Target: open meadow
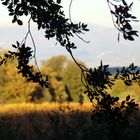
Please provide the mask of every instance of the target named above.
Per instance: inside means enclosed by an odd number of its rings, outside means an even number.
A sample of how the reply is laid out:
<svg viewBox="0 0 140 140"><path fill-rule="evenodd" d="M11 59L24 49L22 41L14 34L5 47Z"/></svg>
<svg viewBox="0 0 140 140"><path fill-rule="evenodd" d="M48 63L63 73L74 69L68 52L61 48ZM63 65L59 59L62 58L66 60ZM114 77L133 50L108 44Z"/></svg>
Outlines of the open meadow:
<svg viewBox="0 0 140 140"><path fill-rule="evenodd" d="M112 139L109 132L107 128L106 122L102 123L101 123L95 119L93 122L91 119L92 107L90 103L86 103L82 105L78 103L68 103L70 104L64 103L61 104L57 103L48 103L36 104L26 103L23 103L19 104L1 104L0 107L0 139L3 140L112 140ZM117 133L122 135L120 135L120 140L123 139L131 140L136 139L134 140L139 140L140 136L140 113L136 113L132 114L130 118L130 127L122 131L122 129Z"/></svg>

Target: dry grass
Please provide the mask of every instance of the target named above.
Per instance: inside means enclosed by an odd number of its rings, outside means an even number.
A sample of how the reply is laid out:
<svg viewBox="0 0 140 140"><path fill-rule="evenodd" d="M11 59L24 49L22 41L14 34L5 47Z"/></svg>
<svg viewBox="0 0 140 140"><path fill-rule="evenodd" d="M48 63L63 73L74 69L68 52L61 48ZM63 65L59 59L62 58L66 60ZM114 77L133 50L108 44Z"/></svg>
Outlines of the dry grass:
<svg viewBox="0 0 140 140"><path fill-rule="evenodd" d="M24 103L16 104L18 103L12 104L0 104L0 116L5 115L22 115L35 112L41 112L39 111L45 112L49 112L53 111L61 113L60 112L70 113L72 111L78 111L78 110L82 112L90 112L92 110L92 106L91 103L85 103L82 105L81 105L78 103L61 103L63 104L57 103L50 103L46 102L46 103L37 104L31 103Z"/></svg>
<svg viewBox="0 0 140 140"><path fill-rule="evenodd" d="M69 104L65 103L61 104L57 103L45 103L39 104L24 103L20 104L10 104L0 105L0 140L94 140L112 140L108 131L106 124L99 124L101 123L94 121L93 123L91 120L91 115L92 107L90 103L88 103L81 105L78 103L71 103ZM123 139L131 140L132 139L139 140L140 135L139 130L140 132L140 117L139 113L134 115L132 122L136 124L137 124L136 129L133 128L131 133L130 129L128 129L124 130L123 136L122 134Z"/></svg>
<svg viewBox="0 0 140 140"><path fill-rule="evenodd" d="M39 104L24 103L20 104L1 104L0 107L0 139L3 140L60 140L66 140L67 138L72 140L77 139L82 139L83 135L82 131L88 126L90 120L91 104L85 104L81 105L77 103L71 103L69 104L65 103L61 104L57 103L45 103Z"/></svg>

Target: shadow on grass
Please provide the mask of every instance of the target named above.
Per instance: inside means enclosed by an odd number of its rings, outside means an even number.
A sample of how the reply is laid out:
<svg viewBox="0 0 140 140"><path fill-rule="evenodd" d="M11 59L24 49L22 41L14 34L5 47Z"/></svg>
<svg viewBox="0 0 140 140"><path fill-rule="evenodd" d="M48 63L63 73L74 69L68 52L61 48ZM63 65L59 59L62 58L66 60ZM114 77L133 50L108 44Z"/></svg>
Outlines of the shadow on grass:
<svg viewBox="0 0 140 140"><path fill-rule="evenodd" d="M78 111L72 111L72 110L68 112L56 111L40 111L27 113L21 114L23 115L17 114L7 114L0 116L0 139L3 140L125 140L139 140L140 138L140 115L138 114L133 114L129 119L129 126L125 129L120 127L119 125L115 127L111 127L115 130L110 131L110 126L113 125L105 121L102 121L95 117L93 121L89 118L91 118L91 112L87 112L76 110ZM116 135L114 138L114 134Z"/></svg>

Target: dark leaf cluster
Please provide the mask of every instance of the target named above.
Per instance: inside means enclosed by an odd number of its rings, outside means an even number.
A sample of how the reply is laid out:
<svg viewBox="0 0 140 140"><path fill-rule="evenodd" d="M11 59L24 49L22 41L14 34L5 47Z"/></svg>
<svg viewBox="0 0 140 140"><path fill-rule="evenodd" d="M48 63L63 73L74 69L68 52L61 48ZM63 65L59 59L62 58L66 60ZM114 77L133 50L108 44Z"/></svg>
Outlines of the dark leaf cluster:
<svg viewBox="0 0 140 140"><path fill-rule="evenodd" d="M114 3L116 4L109 3L114 7L113 11L111 8L110 10L112 15L114 19L113 19L114 24L119 31L122 32L124 39L132 41L134 40L134 36L137 36L138 38L138 31L134 30L133 29L131 23L133 21L137 22L138 21L136 17L131 14L130 13L130 12L132 8L133 3L132 3L128 5L125 0L121 0L121 4L118 0L119 4L117 3L118 4ZM119 40L119 35L121 34L118 34L118 42Z"/></svg>
<svg viewBox="0 0 140 140"><path fill-rule="evenodd" d="M75 33L76 34L82 33L84 31L88 31L87 27L88 26L83 23L75 24L70 21L68 20L70 19L65 18L64 11L60 10L62 9L62 6L60 4L61 0L57 0L55 3L53 0L1 0L3 5L7 6L9 13L10 16L13 16L13 20L12 21L13 23L17 22L20 26L21 25L23 24L21 19L19 18L24 15L26 15L24 16L30 15L33 22L37 23L38 27L38 29L44 29L45 31L45 37L49 39L55 37L58 42L63 46L65 46L68 50L72 48L76 48L75 44L74 43L70 41L69 37L73 37Z"/></svg>
<svg viewBox="0 0 140 140"><path fill-rule="evenodd" d="M87 94L90 100L93 104L94 108L93 110L93 114L91 118L94 120L96 116L101 121L110 123L114 125L113 127L114 127L119 124L120 125L124 125L124 126L128 125L127 119L128 115L136 110L138 110L138 104L135 103L135 100L130 98L130 95L127 96L125 100L121 101L120 101L119 97L114 97L109 94L106 89L108 88L106 87L112 88L116 79L120 79L124 81L125 84L131 86L133 82L139 79L139 71L136 66L135 67L133 63L128 67L127 68L123 67L121 70L117 70L117 74L115 74L115 76L111 74L110 73L108 70L109 65L103 65L101 61L101 65L97 68L86 70L85 75L85 80L84 78L86 84L85 85L86 89L85 94Z"/></svg>
<svg viewBox="0 0 140 140"><path fill-rule="evenodd" d="M3 57L1 55L0 58L0 66L7 63L8 60L11 60L15 58L16 57L12 54L11 53L9 50L7 54L6 52Z"/></svg>
<svg viewBox="0 0 140 140"><path fill-rule="evenodd" d="M115 136L116 138L116 132L118 132L118 131L114 129L118 126L120 126L117 128L124 128L132 127L133 124L130 124L128 120L129 115L133 112L137 110L138 110L138 104L135 103L135 100L130 98L130 95L127 96L126 99L120 102L119 99L119 97L111 97L111 95L109 94L105 94L104 97L99 100L98 101L97 105L93 111L93 113L91 118L94 122L95 118L96 118L101 122L105 123L106 121L109 126L109 130L111 134L112 132ZM134 125L133 127L135 127Z"/></svg>
<svg viewBox="0 0 140 140"><path fill-rule="evenodd" d="M121 79L125 84L125 85L129 86L133 85L134 82L138 83L140 86L140 71L133 63L128 67L122 67L122 69L117 69L115 75L110 73L109 69L109 65L104 65L103 66L102 61L100 65L98 68L91 69L93 68L87 69L85 70L83 74L84 76L83 82L87 90L86 89L85 94L87 94L91 102L95 102L94 101L95 98L97 100L99 104L104 103L108 104L109 103L112 106L116 100L117 98L115 99L108 94L107 90L108 88L112 88L115 83L114 83L117 79ZM108 103L107 101L107 99L109 99ZM101 103L101 99L102 101Z"/></svg>
<svg viewBox="0 0 140 140"><path fill-rule="evenodd" d="M129 86L133 85L134 82L137 82L140 86L140 71L137 67L137 65L136 67L133 63L128 67L122 67L122 69L120 70L117 69L117 71L114 77L115 79L119 79L118 78L123 80L125 84L125 85Z"/></svg>
<svg viewBox="0 0 140 140"><path fill-rule="evenodd" d="M95 88L96 88L97 91L104 91L102 90L107 89L107 87L110 87L111 88L113 84L113 82L111 78L111 74L108 69L109 65L103 65L101 61L101 65L97 68L92 69L92 68L89 69L86 74L86 79L89 85Z"/></svg>
<svg viewBox="0 0 140 140"><path fill-rule="evenodd" d="M130 113L135 110L138 110L138 104L136 104L134 99L131 99L130 95L129 94L126 98L126 100L121 102L121 108L124 109L125 107L126 112L129 113Z"/></svg>
<svg viewBox="0 0 140 140"><path fill-rule="evenodd" d="M18 59L17 60L17 65L18 73L20 73L24 76L22 77L26 77L28 81L31 81L39 83L41 86L48 87L49 85L48 77L46 75L46 79L44 80L42 75L40 71L38 73L31 64L30 66L29 64L30 60L32 57L32 52L31 48L27 46L27 48L24 43L21 46L19 42L18 41L16 45L12 45L13 47L17 49L17 51L16 52L8 51L8 53L5 53L3 59L2 57L0 63L1 65L7 62L7 60L14 58Z"/></svg>
<svg viewBox="0 0 140 140"><path fill-rule="evenodd" d="M112 75L109 71L109 65L103 65L101 60L101 63L99 67L92 69L93 68L87 69L85 70L83 74L84 79L82 81L84 84L86 88L86 91L84 92L89 98L91 102L95 102L93 101L95 100L99 101L101 99L99 98L104 98L107 93L106 90L109 88L113 88L111 87L115 84L114 83L115 80Z"/></svg>

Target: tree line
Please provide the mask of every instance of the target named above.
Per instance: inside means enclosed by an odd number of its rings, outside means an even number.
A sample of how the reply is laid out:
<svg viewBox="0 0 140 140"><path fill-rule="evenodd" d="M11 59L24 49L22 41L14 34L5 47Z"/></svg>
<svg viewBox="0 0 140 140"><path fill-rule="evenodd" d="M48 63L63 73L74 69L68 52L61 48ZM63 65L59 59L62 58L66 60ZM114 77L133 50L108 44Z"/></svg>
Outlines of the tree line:
<svg viewBox="0 0 140 140"><path fill-rule="evenodd" d="M46 102L44 101L51 102L78 102L82 103L85 102L89 102L89 101L88 97L84 94L85 88L81 82L81 75L80 70L75 63L66 56L64 55L60 55L58 56L54 56L46 60L41 61L40 71L44 77L48 74L48 79L50 84L49 88L46 88L41 86L37 83L35 83L31 81L29 81L19 73L16 67L17 62L16 58L8 60L6 64L1 66L0 73L0 103L24 102ZM112 90L108 89L111 95L114 96L119 96L122 101L128 94L129 92L139 103L140 99L139 93L140 93L139 87L136 83L131 87L127 86L122 82L120 80L116 81L115 85ZM109 68L109 71L113 72L113 68ZM80 62L81 64L86 65L84 62ZM33 67L34 71L36 71L35 67L34 69Z"/></svg>
<svg viewBox="0 0 140 140"><path fill-rule="evenodd" d="M40 70L43 76L45 76L47 72L50 83L50 84L49 88L41 87L38 83L34 83L30 81L23 77L21 73L18 73L16 66L17 62L17 58L11 59L6 63L7 64L1 66L0 73L0 103L23 102L39 102L48 101L57 102L61 101L78 102L83 102L84 98L86 98L85 100L88 100L85 95L83 95L85 88L82 84L80 80L80 70L73 61L62 55L58 55L60 56L55 56L47 60L43 60L41 63ZM33 67L34 71L36 71L35 67L34 69ZM83 65L86 65L83 63L82 61Z"/></svg>

